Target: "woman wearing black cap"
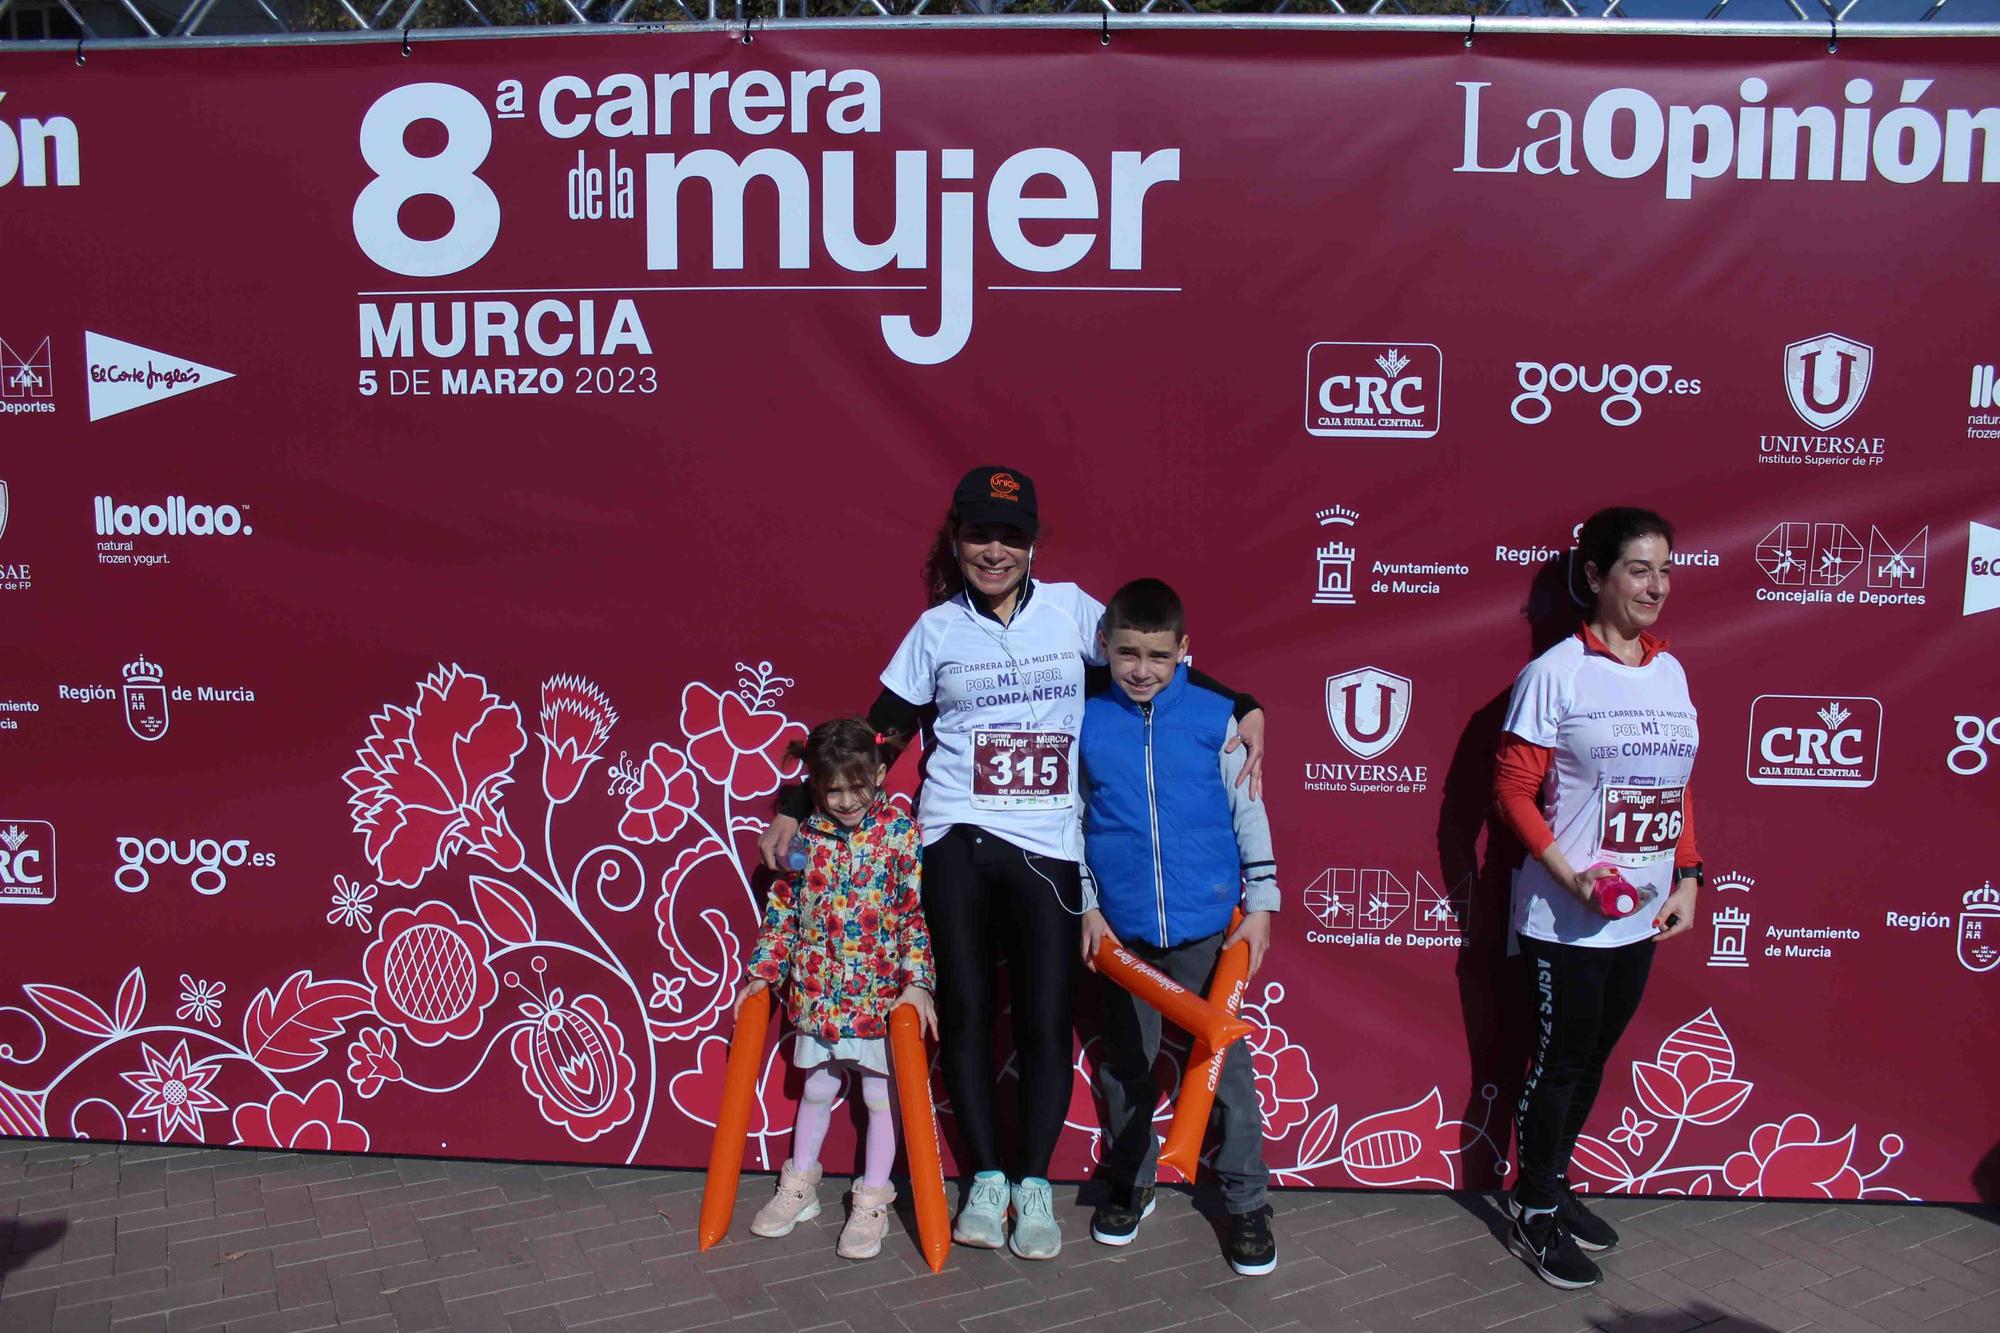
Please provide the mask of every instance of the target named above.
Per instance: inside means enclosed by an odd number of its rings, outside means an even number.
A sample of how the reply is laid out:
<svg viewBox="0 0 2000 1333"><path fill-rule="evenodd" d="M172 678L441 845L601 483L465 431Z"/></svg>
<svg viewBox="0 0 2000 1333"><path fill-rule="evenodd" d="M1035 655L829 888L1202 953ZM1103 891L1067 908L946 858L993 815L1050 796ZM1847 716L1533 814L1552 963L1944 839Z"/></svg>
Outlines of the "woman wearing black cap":
<svg viewBox="0 0 2000 1333"><path fill-rule="evenodd" d="M1095 639L1104 606L1073 584L1036 581L1031 575L1039 512L1033 482L1017 469L982 466L960 481L929 558L926 574L931 605L911 629L880 679L885 687L868 714L877 730L902 742L924 730L926 749L918 814L923 833L923 904L937 963L944 1082L975 1173L953 1231L958 1243L989 1248L1008 1244L1021 1258L1054 1258L1061 1246L1047 1174L1070 1097L1072 1009L1078 969L1078 917L1083 911L1072 790L1073 752L1085 697L1085 665L1101 665ZM1008 963L1022 1141L1011 1190L993 1128L994 970L1000 956ZM798 824L804 792L788 791L760 845L765 864L774 871ZM1239 727L1250 752L1244 773L1256 786L1262 758L1263 718L1253 699L1238 696Z"/></svg>

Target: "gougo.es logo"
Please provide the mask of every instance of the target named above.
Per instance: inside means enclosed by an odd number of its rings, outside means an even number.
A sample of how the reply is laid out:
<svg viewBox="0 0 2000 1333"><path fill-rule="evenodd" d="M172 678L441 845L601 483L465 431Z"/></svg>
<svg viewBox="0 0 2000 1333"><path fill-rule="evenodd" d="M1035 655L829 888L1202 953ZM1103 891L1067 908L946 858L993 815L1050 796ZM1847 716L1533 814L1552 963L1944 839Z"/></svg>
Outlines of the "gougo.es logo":
<svg viewBox="0 0 2000 1333"><path fill-rule="evenodd" d="M1541 424L1553 414L1551 396L1577 392L1603 396L1598 413L1607 424L1620 427L1635 424L1644 412L1641 397L1665 394L1695 396L1702 392L1700 379L1674 375L1672 365L1654 364L1640 368L1627 363L1592 368L1564 362L1552 364L1524 361L1516 362L1519 393L1509 405L1513 418L1527 425Z"/></svg>
<svg viewBox="0 0 2000 1333"><path fill-rule="evenodd" d="M1990 761L1988 745L2000 746L2000 716L1983 719L1975 715L1958 715L1953 718L1957 743L1947 754L1947 764L1954 773L1964 777L1983 773Z"/></svg>
<svg viewBox="0 0 2000 1333"><path fill-rule="evenodd" d="M275 853L254 851L247 839L201 838L178 840L156 837L119 836L115 839L119 866L113 877L117 887L127 893L141 893L151 885L153 870L171 866L187 868L189 885L203 896L214 896L227 888L229 871L243 867L268 868L276 865Z"/></svg>

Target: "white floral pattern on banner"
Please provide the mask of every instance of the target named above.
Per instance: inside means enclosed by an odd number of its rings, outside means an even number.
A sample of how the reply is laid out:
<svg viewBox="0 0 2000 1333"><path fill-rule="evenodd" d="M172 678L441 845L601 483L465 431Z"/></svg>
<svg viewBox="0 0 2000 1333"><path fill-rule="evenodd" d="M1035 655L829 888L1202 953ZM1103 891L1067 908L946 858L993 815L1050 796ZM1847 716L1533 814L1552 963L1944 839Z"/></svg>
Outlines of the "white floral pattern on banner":
<svg viewBox="0 0 2000 1333"><path fill-rule="evenodd" d="M335 874L332 908L326 915L327 922L356 928L365 933L372 932L373 901L378 891L374 884L357 884L341 874Z"/></svg>
<svg viewBox="0 0 2000 1333"><path fill-rule="evenodd" d="M1905 1149L1900 1135L1885 1134L1876 1145L1882 1161L1865 1173L1853 1161L1858 1125L1839 1135L1824 1136L1815 1117L1795 1112L1777 1123L1765 1122L1750 1133L1747 1145L1721 1162L1680 1162L1675 1159L1685 1128L1719 1126L1735 1118L1752 1097L1754 1083L1738 1078L1735 1048L1712 1008L1678 1027L1664 1039L1654 1060L1631 1063L1633 1093L1649 1119L1643 1119L1629 1105L1619 1112L1619 1126L1607 1138L1580 1136L1572 1163L1580 1187L1606 1192L1645 1192L1702 1196L1718 1193L1718 1185L1741 1196L1850 1199L1912 1199L1905 1191L1874 1182ZM1663 1125L1666 1142L1646 1162L1645 1143Z"/></svg>
<svg viewBox="0 0 2000 1333"><path fill-rule="evenodd" d="M182 973L179 978L181 985L181 1004L176 1011L176 1017L183 1021L197 1021L219 1029L220 1023L219 1013L222 997L227 988L225 983L193 980L187 973Z"/></svg>
<svg viewBox="0 0 2000 1333"><path fill-rule="evenodd" d="M226 985L181 975L177 1024L143 1026L145 977L133 968L109 1008L77 990L44 981L23 986L35 1009L0 1006L0 1061L28 1067L50 1052L48 1018L92 1043L38 1088L0 1084L0 1132L43 1133L58 1101L74 1136L127 1137L127 1118L150 1123L158 1138L210 1136L205 1116L232 1112L237 1142L361 1151L373 1140L335 1080L292 1081L324 1060L346 1033L345 1078L360 1102L399 1086L415 1094L458 1094L492 1069L512 1064L514 1094L576 1144L619 1134L619 1158L636 1160L662 1100L701 1120L718 1027L734 990L742 935L760 916L749 873L762 820L737 813L737 802L768 795L799 771L784 749L805 730L779 707L791 681L766 662L743 666L733 690L693 681L682 691L681 737L644 746L644 760L614 764L606 794L625 799L615 835L568 859L557 855L556 815L576 801L620 720L603 689L577 674L550 676L540 690L542 857L532 861L505 804L529 738L518 708L461 665L443 663L417 684L415 702L378 711L346 777L352 823L376 882L337 873L325 923L369 937L348 978L298 970L252 997L239 1043L220 1034ZM138 1097L127 1107L90 1094L66 1100L63 1086L98 1055L137 1037L139 1067L121 1072ZM650 903L657 954L629 961L608 944L601 925ZM726 874L730 893L683 909L679 899L713 868ZM382 885L428 894L374 916ZM511 1009L499 1003L503 983L519 987L523 964L538 981ZM769 1107L780 1105L783 1063L774 1052L765 1072ZM454 857L474 857L481 870L445 882ZM662 1049L684 1043L689 1058L663 1063ZM766 1109L761 1140L785 1134ZM600 983L553 982L557 967ZM664 859L650 866L634 848L657 848Z"/></svg>
<svg viewBox="0 0 2000 1333"><path fill-rule="evenodd" d="M133 1118L155 1118L157 1138L163 1142L183 1128L191 1140L200 1141L203 1131L202 1116L207 1113L225 1112L230 1108L207 1088L218 1073L213 1067L197 1067L191 1064L187 1044L183 1039L169 1054L161 1055L150 1043L141 1043L140 1054L146 1067L142 1070L122 1072L121 1077L141 1094L128 1111Z"/></svg>
<svg viewBox="0 0 2000 1333"><path fill-rule="evenodd" d="M479 674L443 663L417 683L415 703L375 712L347 775L349 813L373 878L335 874L331 911L312 910L354 950L336 976L296 967L242 1007L240 1040L224 1034L226 984L180 973L175 1022L146 1023L147 978L134 966L109 1001L50 981L23 983L24 1005L0 1006L0 1062L44 1075L0 1081L0 1133L204 1140L363 1151L377 1139L362 1118L397 1097L506 1096L595 1160L637 1161L664 1106L677 1125L714 1125L727 1055L726 1022L745 939L761 917L750 873L762 820L739 810L799 773L785 748L806 730L779 706L792 681L761 662L738 665L733 689L692 681L680 691L679 735L620 750L585 800L586 781L618 730L619 714L597 684L572 673L543 681L537 730ZM1757 1086L1739 1072L1733 1044L1712 1009L1674 1029L1650 1058L1630 1062L1631 1098L1603 1098L1604 1133L1583 1135L1573 1164L1580 1189L1881 1200L1912 1197L1882 1180L1906 1145L1894 1132L1876 1139L1876 1161L1857 1160L1860 1126L1837 1130L1802 1110L1751 1114ZM1510 1170L1496 1127L1497 1086L1479 1086L1463 1119L1449 1113L1439 1085L1345 1122L1311 1051L1288 1032L1288 987L1266 979L1242 1010L1273 1177L1279 1184L1462 1188L1497 1185ZM751 1122L752 1161L774 1168L791 1127L782 1039L764 1055ZM1067 1121L1072 1149L1099 1156L1093 1038L1079 1052ZM531 853L508 806L530 736L541 745L539 850ZM1155 1071L1166 1092L1154 1124L1169 1121L1187 1044L1170 1036ZM644 948L613 949L606 925L643 922ZM603 818L598 841L556 824ZM345 1083L318 1070L337 1051ZM561 1158L560 1142L522 1150Z"/></svg>

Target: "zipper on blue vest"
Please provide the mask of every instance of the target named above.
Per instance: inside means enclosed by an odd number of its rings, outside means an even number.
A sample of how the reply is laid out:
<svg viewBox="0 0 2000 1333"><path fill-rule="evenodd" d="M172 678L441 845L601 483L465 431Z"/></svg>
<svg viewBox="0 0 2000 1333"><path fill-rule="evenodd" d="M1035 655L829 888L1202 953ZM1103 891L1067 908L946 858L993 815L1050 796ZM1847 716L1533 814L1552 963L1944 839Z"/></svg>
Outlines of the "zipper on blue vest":
<svg viewBox="0 0 2000 1333"><path fill-rule="evenodd" d="M1155 879L1160 948L1171 948L1168 932L1157 802L1154 775L1153 717L1151 703L1142 706L1145 728L1145 763L1150 821L1152 861Z"/></svg>

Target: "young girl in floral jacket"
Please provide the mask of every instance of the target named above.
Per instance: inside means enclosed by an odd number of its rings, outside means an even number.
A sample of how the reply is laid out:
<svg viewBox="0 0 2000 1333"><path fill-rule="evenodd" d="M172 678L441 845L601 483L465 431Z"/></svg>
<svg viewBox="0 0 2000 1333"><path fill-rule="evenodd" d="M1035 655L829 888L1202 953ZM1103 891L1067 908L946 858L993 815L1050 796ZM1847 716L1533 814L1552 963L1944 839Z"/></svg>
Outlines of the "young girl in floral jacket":
<svg viewBox="0 0 2000 1333"><path fill-rule="evenodd" d="M882 738L862 719L840 719L817 726L792 756L804 760L815 811L800 828L791 876L774 882L738 1002L763 988L784 986L787 1014L797 1031L792 1060L809 1071L795 1123L792 1154L781 1170L775 1197L757 1213L750 1229L759 1236L778 1237L818 1214L819 1152L846 1069L858 1073L868 1120L864 1172L852 1191L852 1210L837 1247L842 1258L863 1259L879 1253L895 1191L888 1179L896 1146L888 1084L887 1021L893 1006L911 1004L928 1032L936 1032L931 945L919 902L921 842L913 819L883 797Z"/></svg>

